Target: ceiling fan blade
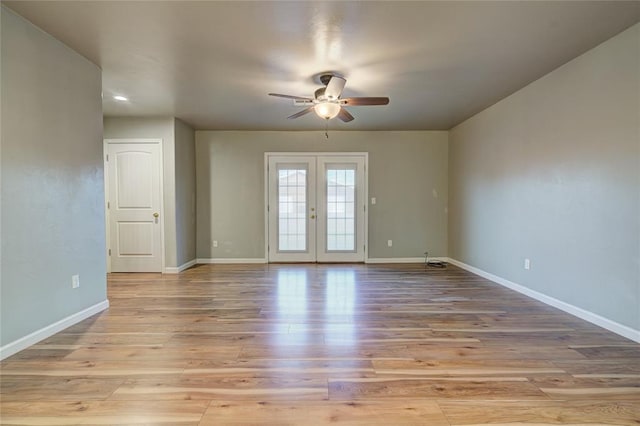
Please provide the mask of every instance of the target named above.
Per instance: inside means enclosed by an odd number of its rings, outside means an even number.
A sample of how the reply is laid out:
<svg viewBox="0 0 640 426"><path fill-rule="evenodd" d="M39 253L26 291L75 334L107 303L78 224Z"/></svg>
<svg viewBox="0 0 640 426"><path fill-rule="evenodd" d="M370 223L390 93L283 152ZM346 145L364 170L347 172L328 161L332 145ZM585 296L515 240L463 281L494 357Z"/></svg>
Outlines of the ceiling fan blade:
<svg viewBox="0 0 640 426"><path fill-rule="evenodd" d="M280 94L274 93L270 93L267 95L271 96L285 98L297 100L309 101L313 101L313 99L312 98L302 97L290 95Z"/></svg>
<svg viewBox="0 0 640 426"><path fill-rule="evenodd" d="M351 98L347 98L341 99L341 103L348 106L359 106L380 105L385 105L389 104L389 97L353 97Z"/></svg>
<svg viewBox="0 0 640 426"><path fill-rule="evenodd" d="M353 120L354 120L354 118L345 108L341 108L341 109L337 116L341 121L345 122L349 122Z"/></svg>
<svg viewBox="0 0 640 426"><path fill-rule="evenodd" d="M329 82L326 87L324 94L327 98L332 99L337 99L341 94L347 81L344 78L336 76L332 76Z"/></svg>
<svg viewBox="0 0 640 426"><path fill-rule="evenodd" d="M305 115L314 110L314 106L311 106L303 110L288 117L286 118L290 119L294 119L302 116Z"/></svg>

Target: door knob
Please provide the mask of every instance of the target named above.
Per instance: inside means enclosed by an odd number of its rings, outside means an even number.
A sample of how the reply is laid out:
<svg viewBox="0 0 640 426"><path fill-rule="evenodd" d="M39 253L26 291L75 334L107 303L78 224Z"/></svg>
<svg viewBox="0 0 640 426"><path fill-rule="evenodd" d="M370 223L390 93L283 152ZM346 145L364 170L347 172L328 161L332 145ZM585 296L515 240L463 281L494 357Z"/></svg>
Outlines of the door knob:
<svg viewBox="0 0 640 426"><path fill-rule="evenodd" d="M156 218L160 217L159 216L159 213L155 212L157 213L153 213L153 217Z"/></svg>
<svg viewBox="0 0 640 426"><path fill-rule="evenodd" d="M311 219L315 219L317 217L315 215L311 215L310 217Z"/></svg>

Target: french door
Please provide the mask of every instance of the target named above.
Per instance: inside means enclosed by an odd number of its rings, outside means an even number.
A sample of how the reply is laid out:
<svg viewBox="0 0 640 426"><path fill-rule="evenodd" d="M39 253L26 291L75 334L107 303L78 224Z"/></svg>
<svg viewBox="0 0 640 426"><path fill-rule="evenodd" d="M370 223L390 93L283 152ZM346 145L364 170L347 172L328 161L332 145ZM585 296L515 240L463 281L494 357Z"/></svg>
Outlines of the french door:
<svg viewBox="0 0 640 426"><path fill-rule="evenodd" d="M295 155L267 154L268 176L268 261L273 262L363 262L365 257L365 234L366 176L365 172L366 154L323 154L314 155Z"/></svg>

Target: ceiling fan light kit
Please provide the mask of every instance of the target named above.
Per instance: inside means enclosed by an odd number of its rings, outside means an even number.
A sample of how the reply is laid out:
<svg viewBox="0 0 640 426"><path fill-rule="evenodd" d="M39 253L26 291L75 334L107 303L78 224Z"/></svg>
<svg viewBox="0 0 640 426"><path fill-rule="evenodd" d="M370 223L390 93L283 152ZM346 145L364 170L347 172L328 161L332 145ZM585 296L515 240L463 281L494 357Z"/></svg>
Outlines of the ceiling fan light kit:
<svg viewBox="0 0 640 426"><path fill-rule="evenodd" d="M340 113L341 107L338 103L329 101L325 101L319 103L315 105L314 110L317 115L322 118L328 120L334 118Z"/></svg>
<svg viewBox="0 0 640 426"><path fill-rule="evenodd" d="M346 79L333 73L320 74L320 81L326 86L315 90L313 98L273 93L269 93L270 96L280 97L289 99L293 99L295 103L306 105L310 105L305 109L288 117L290 119L294 119L313 111L320 117L327 120L337 117L344 122L349 122L355 119L344 107L347 106L361 106L386 105L390 102L388 97L362 97L340 98L343 90L346 83Z"/></svg>

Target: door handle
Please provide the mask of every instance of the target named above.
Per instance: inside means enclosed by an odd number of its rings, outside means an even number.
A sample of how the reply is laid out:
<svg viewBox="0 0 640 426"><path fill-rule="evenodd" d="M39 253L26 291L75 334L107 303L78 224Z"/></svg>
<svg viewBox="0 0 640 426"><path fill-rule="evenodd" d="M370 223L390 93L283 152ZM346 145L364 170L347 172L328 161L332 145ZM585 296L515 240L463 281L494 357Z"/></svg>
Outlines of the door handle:
<svg viewBox="0 0 640 426"><path fill-rule="evenodd" d="M156 218L160 217L159 216L159 213L155 212L157 213L153 213L153 217Z"/></svg>
<svg viewBox="0 0 640 426"><path fill-rule="evenodd" d="M317 217L315 215L311 215L310 217L311 219L315 219Z"/></svg>

